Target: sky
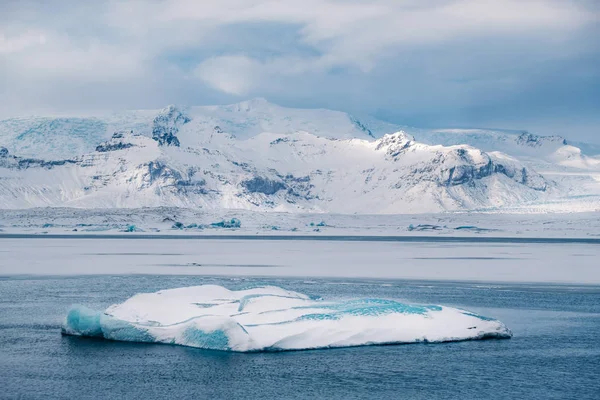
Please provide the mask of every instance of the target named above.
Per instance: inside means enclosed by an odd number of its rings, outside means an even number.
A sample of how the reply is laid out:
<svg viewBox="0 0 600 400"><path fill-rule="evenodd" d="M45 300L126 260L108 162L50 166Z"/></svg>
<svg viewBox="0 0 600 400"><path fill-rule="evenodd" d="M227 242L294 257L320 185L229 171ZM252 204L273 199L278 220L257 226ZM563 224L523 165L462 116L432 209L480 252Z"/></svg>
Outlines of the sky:
<svg viewBox="0 0 600 400"><path fill-rule="evenodd" d="M396 123L420 127L479 127L525 129L541 134L560 134L572 140L600 141L600 0L189 0L98 1L60 0L52 1L0 0L0 118L47 113L73 114L163 107L168 104L189 105L228 104L260 96L283 106L336 109L359 115L367 114Z"/></svg>

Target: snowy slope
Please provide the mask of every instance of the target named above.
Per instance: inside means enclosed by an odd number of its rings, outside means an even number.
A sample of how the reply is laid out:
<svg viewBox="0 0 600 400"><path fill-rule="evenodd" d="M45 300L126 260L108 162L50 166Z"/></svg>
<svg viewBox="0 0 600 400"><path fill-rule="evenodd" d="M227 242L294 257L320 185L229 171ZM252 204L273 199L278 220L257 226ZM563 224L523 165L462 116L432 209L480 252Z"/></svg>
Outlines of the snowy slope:
<svg viewBox="0 0 600 400"><path fill-rule="evenodd" d="M472 129L445 129L441 130L418 130L418 137L428 143L438 143L449 145L460 143L467 143L487 151L501 151L515 157L527 167L535 170L546 178L555 182L563 195L558 199L554 199L549 203L532 205L531 210L549 210L548 204L560 204L559 208L564 211L579 211L587 209L600 207L600 158L595 145L580 143L576 145L559 136L540 136L525 132Z"/></svg>
<svg viewBox="0 0 600 400"><path fill-rule="evenodd" d="M488 153L466 146L430 146L415 142L412 137L400 132L376 140L323 138L306 132L287 134L262 133L241 141L222 131L213 130L212 135L189 138L194 131L193 118L174 107L168 107L154 118L150 137L128 131L115 133L111 139L97 146L94 152L64 160L46 161L12 155L4 150L0 159L0 202L2 208L13 208L47 206L108 207L174 206L211 209L230 208L256 210L336 212L349 213L397 213L435 211L507 206L545 198L553 192L552 184L514 159L499 153Z"/></svg>
<svg viewBox="0 0 600 400"><path fill-rule="evenodd" d="M259 98L227 106L215 106L193 107L186 111L192 116L193 121L190 127L192 131L211 133L216 125L221 130L239 138L248 138L264 132L275 132L284 134L305 131L320 136L338 139L379 137L386 133L392 133L395 129L394 125L382 123L371 127L349 114L342 112L323 109L298 109L282 107L268 102L264 99Z"/></svg>
<svg viewBox="0 0 600 400"><path fill-rule="evenodd" d="M149 207L168 206L209 209L242 209L258 211L362 213L407 213L518 207L590 195L600 197L600 158L589 157L560 137L542 137L520 132L477 130L428 130L409 128L407 132L395 132L397 126L370 118L358 119L346 113L320 109L290 109L271 104L262 98L230 105L181 108L169 106L161 110L130 111L104 116L69 118L22 118L0 121L0 208L59 206L88 208L109 207Z"/></svg>
<svg viewBox="0 0 600 400"><path fill-rule="evenodd" d="M481 149L485 151L500 151L511 155L535 168L540 162L586 170L600 170L600 147L592 144L578 143L571 143L561 136L541 136L526 132L518 131L475 129L439 129L429 130L414 128L405 128L406 131L412 134L419 140L425 143L446 145L467 144Z"/></svg>
<svg viewBox="0 0 600 400"><path fill-rule="evenodd" d="M216 132L224 132L241 139L249 138L263 132L292 133L299 131L306 131L319 136L334 138L372 138L396 131L396 125L370 119L369 126L347 113L322 109L297 109L281 107L259 98L230 105L218 106L203 106L183 108L180 111L190 119L181 133L188 145L205 141ZM46 117L14 118L0 121L0 146L8 148L12 153L24 156L57 159L80 155L93 151L98 144L110 138L115 131L132 131L151 137L155 117L174 107L170 106L163 110L139 110L92 117Z"/></svg>
<svg viewBox="0 0 600 400"><path fill-rule="evenodd" d="M436 129L432 130L420 130L415 134L422 142L449 145L461 143L465 143L482 149L486 151L502 151L515 156L544 156L552 153L561 147L567 144L566 140L559 136L539 136L526 132L479 129Z"/></svg>
<svg viewBox="0 0 600 400"><path fill-rule="evenodd" d="M379 138L384 135L402 130L415 137L418 141L426 144L448 146L466 144L488 152L499 151L518 157L531 157L537 159L546 159L567 145L581 149L581 157L600 156L600 145L581 143L571 143L559 136L539 136L522 131L479 129L423 129L384 122L368 116L356 117L343 112L321 109L299 109L282 107L259 98L229 105L177 108L189 120L178 135L188 146L208 141L217 132L224 132L239 139L246 139L264 132L273 132L283 134L305 131L321 137L342 139L355 138ZM53 158L66 158L91 152L101 142L108 139L115 131L130 131L151 137L156 116L174 106L170 106L162 110L140 110L88 117L46 117L14 118L0 121L0 145L9 149L12 153L30 157Z"/></svg>

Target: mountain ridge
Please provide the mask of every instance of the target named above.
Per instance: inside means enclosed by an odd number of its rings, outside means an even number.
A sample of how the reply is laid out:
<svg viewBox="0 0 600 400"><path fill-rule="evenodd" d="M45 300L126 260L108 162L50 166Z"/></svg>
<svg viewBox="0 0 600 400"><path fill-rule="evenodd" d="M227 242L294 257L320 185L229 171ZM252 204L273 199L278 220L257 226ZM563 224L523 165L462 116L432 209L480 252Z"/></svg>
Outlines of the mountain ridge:
<svg viewBox="0 0 600 400"><path fill-rule="evenodd" d="M537 166L594 171L600 165L560 137L541 137L522 132L518 135L492 131L426 130L384 132L395 125L373 120L362 121L339 111L290 109L272 104L261 98L226 106L177 107L169 106L157 111L135 111L105 118L43 119L0 121L0 134L11 127L21 127L10 135L0 135L0 208L21 208L45 206L110 207L172 206L211 209L247 209L257 211L366 213L406 213L466 210L494 207L513 207L526 203L547 201L578 193L576 183L564 190L564 183L536 172ZM452 142L458 137L477 139L489 145L489 150ZM516 158L500 151L489 138L505 144L506 149L523 148ZM56 150L63 141L76 140L74 145L65 144L63 153Z"/></svg>

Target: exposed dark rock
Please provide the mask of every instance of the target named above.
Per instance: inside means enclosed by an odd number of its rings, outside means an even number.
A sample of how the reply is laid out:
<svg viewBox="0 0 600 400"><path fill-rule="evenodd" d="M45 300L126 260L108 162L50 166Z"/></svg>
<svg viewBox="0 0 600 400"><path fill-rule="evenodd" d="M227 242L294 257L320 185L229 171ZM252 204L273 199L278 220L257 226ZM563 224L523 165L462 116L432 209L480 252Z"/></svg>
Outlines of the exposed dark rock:
<svg viewBox="0 0 600 400"><path fill-rule="evenodd" d="M284 138L279 138L270 142L270 146L276 145L282 143L289 142L290 140L290 139L286 137Z"/></svg>
<svg viewBox="0 0 600 400"><path fill-rule="evenodd" d="M544 191L548 188L544 178L536 174L531 175L529 171L524 167L518 170L499 163L495 163L490 158L487 163L483 165L465 164L454 166L446 170L442 170L442 178L445 186L455 186L468 184L472 184L476 181L496 174L502 174L514 180L535 190Z"/></svg>
<svg viewBox="0 0 600 400"><path fill-rule="evenodd" d="M147 164L147 172L144 178L144 182L143 187L148 187L155 184L162 188L171 188L180 193L191 193L204 194L208 193L205 187L206 182L204 179L196 180L192 180L190 176L184 177L182 173L166 165L159 161L154 161Z"/></svg>
<svg viewBox="0 0 600 400"><path fill-rule="evenodd" d="M298 177L289 174L281 178L285 183L287 190L287 194L293 197L288 197L287 201L290 203L295 203L295 198L300 198L308 200L314 199L316 197L310 191L315 187L311 183L310 176Z"/></svg>
<svg viewBox="0 0 600 400"><path fill-rule="evenodd" d="M374 138L375 137L370 129L366 126L360 121L352 116L349 116L350 119L352 123L369 136Z"/></svg>
<svg viewBox="0 0 600 400"><path fill-rule="evenodd" d="M247 163L244 162L240 163L232 160L230 162L234 165L239 167L248 172L252 171L252 167Z"/></svg>
<svg viewBox="0 0 600 400"><path fill-rule="evenodd" d="M0 147L0 157L7 157L9 153L7 148L3 147Z"/></svg>
<svg viewBox="0 0 600 400"><path fill-rule="evenodd" d="M68 164L77 164L77 160L59 160L47 161L38 159L18 158L17 157L18 169L36 168L34 167L42 168L51 169L58 166L62 166Z"/></svg>
<svg viewBox="0 0 600 400"><path fill-rule="evenodd" d="M181 175L178 171L174 170L162 163L158 161L153 161L148 163L147 167L148 169L148 183L152 184L160 180L160 181L173 180L177 181L182 179Z"/></svg>
<svg viewBox="0 0 600 400"><path fill-rule="evenodd" d="M180 146L179 140L176 136L181 125L188 123L191 119L173 106L170 106L162 110L160 114L156 116L153 122L152 137L155 140L161 145Z"/></svg>
<svg viewBox="0 0 600 400"><path fill-rule="evenodd" d="M296 177L293 175L289 174L284 177L284 178L286 182L306 183L311 181L309 176L300 177Z"/></svg>
<svg viewBox="0 0 600 400"><path fill-rule="evenodd" d="M559 136L540 136L526 132L523 132L517 139L517 144L532 147L538 147L542 146L544 142L550 142L559 143L563 145L567 145L567 140Z"/></svg>
<svg viewBox="0 0 600 400"><path fill-rule="evenodd" d="M134 145L130 143L119 142L113 143L106 142L97 146L95 150L98 152L107 152L121 150L129 148L134 147Z"/></svg>
<svg viewBox="0 0 600 400"><path fill-rule="evenodd" d="M259 177L254 177L254 178L241 182L241 184L248 192L253 193L262 193L267 195L271 195L277 192L286 188L285 184L279 181L271 180L267 178Z"/></svg>

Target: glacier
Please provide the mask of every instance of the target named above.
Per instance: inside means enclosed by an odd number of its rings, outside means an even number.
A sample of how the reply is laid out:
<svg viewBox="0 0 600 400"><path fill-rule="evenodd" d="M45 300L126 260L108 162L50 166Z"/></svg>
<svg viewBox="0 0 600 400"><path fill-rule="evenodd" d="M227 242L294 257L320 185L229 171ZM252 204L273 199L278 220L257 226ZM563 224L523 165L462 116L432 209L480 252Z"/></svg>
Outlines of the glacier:
<svg viewBox="0 0 600 400"><path fill-rule="evenodd" d="M171 344L214 350L245 352L299 350L376 345L443 342L512 337L512 332L500 321L455 308L436 305L413 305L387 299L364 298L329 301L273 286L259 287L237 291L213 284L137 294L122 303L113 305L102 312L93 310L81 305L73 305L68 312L62 328L63 335L94 337L118 341Z"/></svg>

